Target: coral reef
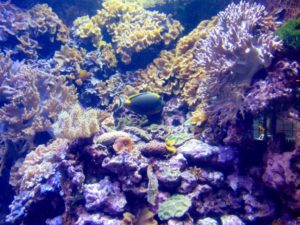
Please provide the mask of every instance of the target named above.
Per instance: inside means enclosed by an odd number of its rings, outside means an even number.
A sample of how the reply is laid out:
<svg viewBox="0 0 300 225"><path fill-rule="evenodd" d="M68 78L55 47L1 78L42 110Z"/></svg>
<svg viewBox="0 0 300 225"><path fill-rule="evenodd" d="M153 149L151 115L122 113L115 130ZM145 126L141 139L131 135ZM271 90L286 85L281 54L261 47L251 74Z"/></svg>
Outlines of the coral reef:
<svg viewBox="0 0 300 225"><path fill-rule="evenodd" d="M126 199L124 195L120 190L119 185L117 182L112 183L109 179L110 178L106 177L98 183L94 184L86 184L84 188L84 196L86 201L85 206L88 211L95 211L98 209L103 209L103 211L111 215L119 214L120 213L124 212L125 207L127 203Z"/></svg>
<svg viewBox="0 0 300 225"><path fill-rule="evenodd" d="M169 45L171 41L176 39L183 29L179 22L172 19L161 13L148 11L137 4L133 3L126 3L119 0L107 0L102 4L103 9L99 10L97 14L91 18L86 16L77 19L74 24L74 34L82 38L91 38L95 47L98 48L107 44L102 38L101 29L106 29L112 38L112 42L116 45L116 52L121 56L121 61L128 65L131 61L131 57L133 53L142 51L150 46L163 42L165 45Z"/></svg>
<svg viewBox="0 0 300 225"><path fill-rule="evenodd" d="M266 167L262 178L265 184L269 187L277 191L280 196L285 203L285 205L295 212L299 211L300 207L299 196L299 171L295 168L299 168L299 157L300 155L299 148L297 148L291 152L277 153L273 151L275 150L270 148L267 156Z"/></svg>
<svg viewBox="0 0 300 225"><path fill-rule="evenodd" d="M12 36L16 38L19 43L15 47L20 51L24 53L31 58L38 58L38 50L45 48L45 45L55 42L65 43L69 41L69 30L47 4L39 4L35 5L32 9L26 11L15 6L11 4L7 3L8 4L1 4L0 9L1 20L0 24L1 30L1 42L6 42ZM43 42L39 40L44 35Z"/></svg>
<svg viewBox="0 0 300 225"><path fill-rule="evenodd" d="M291 61L287 59L284 59L277 62L274 66L270 68L267 77L263 80L255 82L253 86L245 98L246 108L254 114L265 111L270 106L275 103L280 104L285 100L287 102L292 101L297 93L294 90L298 85L299 74L300 70L300 64L296 61Z"/></svg>
<svg viewBox="0 0 300 225"><path fill-rule="evenodd" d="M32 206L43 199L45 199L48 194L56 193L60 185L60 178L57 172L60 161L64 159L68 145L68 141L63 139L57 139L48 146L40 145L33 151L27 155L24 161L18 170L11 179L15 180L14 184L14 188L17 194L10 206L11 211L7 218L7 222L16 223L23 220Z"/></svg>
<svg viewBox="0 0 300 225"><path fill-rule="evenodd" d="M286 20L291 19L300 18L300 14L299 10L300 8L300 4L298 1L290 0L280 0L278 1L266 0L267 6L270 11L282 10L283 8L284 12L285 10L284 17Z"/></svg>
<svg viewBox="0 0 300 225"><path fill-rule="evenodd" d="M138 214L139 215L135 216L133 214L127 213L123 213L124 217L122 221L122 225L130 225L134 224L139 225L156 225L158 224L156 220L154 218L155 214L147 208L143 208Z"/></svg>
<svg viewBox="0 0 300 225"><path fill-rule="evenodd" d="M197 21L197 18L206 18L210 13L194 17L200 7L206 7L208 3L187 0L161 1L104 0L99 2L89 0L61 2L61 7L54 1L48 1L49 5L33 3L19 8L11 3L18 2L13 0L0 3L0 134L0 186L4 193L0 198L0 224L128 225L261 224L298 224L300 207L299 185L300 139L299 76L300 70L297 40L297 31L289 31L298 26L293 20L280 28L282 16L278 9L277 3L273 3L275 11L268 11L266 7L255 1L232 3L211 20ZM143 92L151 92L160 96L163 108L158 115L141 115L122 104L131 96ZM183 15L175 14L183 12L194 21L185 27L189 31L195 23L201 22L192 31L178 40L184 28L173 18L182 19ZM209 1L214 11L218 10L229 2ZM286 7L293 2L285 0L281 6L286 9L285 19L294 13ZM73 12L82 17L73 16L73 26L67 16L57 17L64 12L68 14ZM85 2L90 2L91 9L86 10ZM64 26L62 18L72 27ZM82 12L75 12L82 4ZM185 11L194 6L193 12ZM174 12L170 16L163 12Z"/></svg>
<svg viewBox="0 0 300 225"><path fill-rule="evenodd" d="M66 85L63 77L58 77L38 69L33 68L32 66L17 62L12 61L9 54L5 55L1 54L1 70L0 74L1 86L0 90L2 103L0 110L0 120L3 126L3 136L8 140L15 142L23 139L32 145L34 137L37 132L47 131L50 128L52 123L57 119L60 111L70 109L72 105L77 102L77 96L74 88Z"/></svg>
<svg viewBox="0 0 300 225"><path fill-rule="evenodd" d="M115 150L117 154L119 154L123 152L130 152L134 150L134 144L131 138L130 138L123 136L124 137L120 136L122 137L118 137L115 141L113 145L113 149Z"/></svg>

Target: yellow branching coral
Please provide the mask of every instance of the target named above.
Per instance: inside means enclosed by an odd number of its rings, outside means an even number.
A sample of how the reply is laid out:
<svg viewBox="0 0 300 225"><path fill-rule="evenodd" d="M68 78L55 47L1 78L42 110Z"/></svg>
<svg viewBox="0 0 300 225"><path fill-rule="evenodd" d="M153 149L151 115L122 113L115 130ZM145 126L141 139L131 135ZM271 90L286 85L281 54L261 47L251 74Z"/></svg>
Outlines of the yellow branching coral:
<svg viewBox="0 0 300 225"><path fill-rule="evenodd" d="M79 138L89 137L100 129L101 120L103 120L108 116L104 114L99 110L93 109L83 109L79 104L75 104L70 111L64 111L59 114L57 122L52 125L53 130L56 137L64 138L66 139L73 140ZM99 118L101 114L102 118Z"/></svg>
<svg viewBox="0 0 300 225"><path fill-rule="evenodd" d="M192 31L191 33L179 40L175 49L171 51L162 51L159 57L152 62L146 69L137 71L135 75L136 79L136 83L132 85L136 87L140 90L153 91L162 94L171 94L180 95L183 99L190 107L194 107L202 101L197 94L198 84L200 79L204 79L206 75L206 71L200 68L196 68L193 61L193 51L195 47L195 44L199 37L205 38L210 29L216 24L216 18L214 18L210 21L204 21L199 24L197 28Z"/></svg>

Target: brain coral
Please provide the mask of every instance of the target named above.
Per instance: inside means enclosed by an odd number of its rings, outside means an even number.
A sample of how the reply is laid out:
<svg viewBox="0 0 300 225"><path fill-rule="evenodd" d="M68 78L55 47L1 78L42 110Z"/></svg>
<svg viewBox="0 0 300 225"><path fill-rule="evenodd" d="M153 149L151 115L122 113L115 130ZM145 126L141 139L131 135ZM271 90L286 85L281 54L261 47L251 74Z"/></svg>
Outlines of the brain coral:
<svg viewBox="0 0 300 225"><path fill-rule="evenodd" d="M35 135L38 132L46 131L57 118L59 112L68 109L77 102L77 96L74 88L66 85L63 77L58 77L22 63L14 62L11 60L9 54L6 55L0 54L0 93L1 97L0 120L4 131L3 135L5 138L15 142L21 140L26 140L31 144Z"/></svg>
<svg viewBox="0 0 300 225"><path fill-rule="evenodd" d="M191 206L191 201L187 196L176 194L178 195L173 195L173 196L162 203L161 204L159 207L158 212L158 217L162 220L167 220L171 218L179 218L183 216L189 209Z"/></svg>

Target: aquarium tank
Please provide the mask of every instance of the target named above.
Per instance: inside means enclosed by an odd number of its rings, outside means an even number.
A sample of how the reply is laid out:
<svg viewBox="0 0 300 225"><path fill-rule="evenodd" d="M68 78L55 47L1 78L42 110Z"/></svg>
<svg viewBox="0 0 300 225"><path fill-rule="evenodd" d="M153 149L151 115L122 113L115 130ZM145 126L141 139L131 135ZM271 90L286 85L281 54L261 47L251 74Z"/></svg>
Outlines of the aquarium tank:
<svg viewBox="0 0 300 225"><path fill-rule="evenodd" d="M300 0L51 0L0 0L0 225L300 225Z"/></svg>

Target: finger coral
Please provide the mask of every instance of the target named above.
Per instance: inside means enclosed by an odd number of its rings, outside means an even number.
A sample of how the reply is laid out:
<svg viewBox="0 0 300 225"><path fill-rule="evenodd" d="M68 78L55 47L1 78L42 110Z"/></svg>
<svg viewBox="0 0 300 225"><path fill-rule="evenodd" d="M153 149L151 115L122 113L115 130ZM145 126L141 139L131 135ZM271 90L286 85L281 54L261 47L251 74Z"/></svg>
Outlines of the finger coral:
<svg viewBox="0 0 300 225"><path fill-rule="evenodd" d="M206 39L200 39L194 52L196 67L205 69L208 75L200 83L198 88L199 94L207 103L208 117L217 118L218 123L223 125L229 122L234 122L238 113L244 114L244 104L245 90L250 86L252 78L256 72L262 68L269 66L273 57L273 52L281 49L282 45L281 41L274 34L274 29L277 25L276 20L269 15L263 5L246 3L242 1L238 4L231 3L224 11L218 14L218 23L209 33Z"/></svg>
<svg viewBox="0 0 300 225"><path fill-rule="evenodd" d="M65 138L65 139L74 140L78 138L82 138L89 137L93 134L99 131L101 122L106 118L105 114L101 114L100 110L92 109L83 109L79 104L75 104L69 111L64 111L58 114L58 118L56 122L52 126L54 133L56 137ZM100 118L100 115L105 116L102 118Z"/></svg>
<svg viewBox="0 0 300 225"><path fill-rule="evenodd" d="M5 55L1 54L0 57L0 93L1 95L0 120L4 128L3 136L7 139L16 142L20 140L24 140L32 144L34 137L37 132L47 131L51 126L51 124L57 119L59 111L68 110L71 106L77 102L77 96L74 88L66 85L63 77L58 77L27 65L17 62L11 61L9 54Z"/></svg>

